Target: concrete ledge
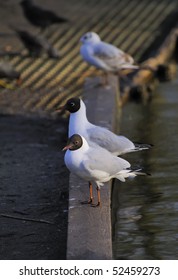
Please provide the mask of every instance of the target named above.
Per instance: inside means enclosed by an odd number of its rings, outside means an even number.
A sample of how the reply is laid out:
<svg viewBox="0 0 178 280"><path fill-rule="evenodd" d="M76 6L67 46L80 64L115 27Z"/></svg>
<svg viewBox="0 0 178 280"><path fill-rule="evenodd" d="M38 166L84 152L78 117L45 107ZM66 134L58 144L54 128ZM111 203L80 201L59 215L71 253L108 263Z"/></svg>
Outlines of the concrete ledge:
<svg viewBox="0 0 178 280"><path fill-rule="evenodd" d="M81 205L80 202L89 198L89 193L88 184L71 173L70 177L69 190L69 202L68 225L67 252L67 259L112 259L112 244L111 221L110 197L111 195L111 183L106 183L101 189L101 200L102 206L97 208L93 208L88 205ZM89 120L93 123L107 127L112 130L114 129L116 119L117 101L119 96L118 89L118 81L116 77L112 76L109 79L109 88L99 87L92 88L92 86L100 81L99 79L90 79L86 82L83 98L87 106L87 115ZM94 197L96 197L96 193L94 193Z"/></svg>

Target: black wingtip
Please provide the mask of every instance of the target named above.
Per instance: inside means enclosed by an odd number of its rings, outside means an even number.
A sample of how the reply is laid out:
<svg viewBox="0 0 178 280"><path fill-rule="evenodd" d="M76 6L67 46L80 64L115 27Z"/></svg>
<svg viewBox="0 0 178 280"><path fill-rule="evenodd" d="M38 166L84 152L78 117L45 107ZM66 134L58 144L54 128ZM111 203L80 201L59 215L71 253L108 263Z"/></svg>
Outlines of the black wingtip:
<svg viewBox="0 0 178 280"><path fill-rule="evenodd" d="M136 148L149 149L154 147L154 145L152 144L147 144L138 142L134 142L134 144Z"/></svg>
<svg viewBox="0 0 178 280"><path fill-rule="evenodd" d="M151 143L147 144L149 143L146 144L141 142L134 142L135 145L143 145L148 146L146 145L150 146L154 146L155 145Z"/></svg>

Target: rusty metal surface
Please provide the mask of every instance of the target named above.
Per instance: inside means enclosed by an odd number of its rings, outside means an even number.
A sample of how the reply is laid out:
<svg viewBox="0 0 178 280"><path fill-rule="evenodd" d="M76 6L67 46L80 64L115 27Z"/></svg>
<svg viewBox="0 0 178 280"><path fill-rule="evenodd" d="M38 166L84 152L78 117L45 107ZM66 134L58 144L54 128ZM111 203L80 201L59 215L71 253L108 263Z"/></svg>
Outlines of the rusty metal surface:
<svg viewBox="0 0 178 280"><path fill-rule="evenodd" d="M7 38L0 36L1 47L7 45L11 45L13 50L17 51L21 50L23 55L4 58L9 62L21 73L22 81L21 85L17 86L15 82L8 82L13 88L13 90L0 88L0 112L13 114L22 113L24 114L35 113L51 114L55 107L65 102L68 97L82 95L84 79L88 76L101 74L98 70L82 61L79 52L80 45L79 40L82 34L90 30L97 32L103 40L111 43L128 52L134 57L135 61L139 61L142 56L163 30L160 27L167 17L177 9L177 1L161 0L119 0L96 0L76 0L60 1L54 0L49 3L48 1L34 1L37 3L49 8L70 19L70 22L62 25L55 25L48 28L42 35L46 37L53 46L58 49L61 56L59 59L50 59L44 56L40 58L32 58L23 56L26 52L18 38L14 35ZM12 6L5 5L11 16L11 24L21 24L26 29L31 30L36 33L40 32L31 26L23 17L19 3L14 2ZM0 32L6 31L12 34L12 31L4 18L3 26L0 26ZM15 12L19 19L15 20ZM4 5L0 11L3 14ZM13 19L13 11L14 13L14 22Z"/></svg>

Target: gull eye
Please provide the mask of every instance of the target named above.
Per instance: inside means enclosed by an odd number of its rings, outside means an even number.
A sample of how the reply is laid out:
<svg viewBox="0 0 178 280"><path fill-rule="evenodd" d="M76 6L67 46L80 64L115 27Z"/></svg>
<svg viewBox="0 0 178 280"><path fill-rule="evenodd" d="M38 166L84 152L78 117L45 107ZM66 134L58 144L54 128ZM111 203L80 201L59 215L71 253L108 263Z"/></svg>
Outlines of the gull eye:
<svg viewBox="0 0 178 280"><path fill-rule="evenodd" d="M74 107L76 105L74 104L76 103L72 102L70 103L71 107Z"/></svg>
<svg viewBox="0 0 178 280"><path fill-rule="evenodd" d="M76 139L73 143L75 147L78 147L79 145L79 141L77 140Z"/></svg>

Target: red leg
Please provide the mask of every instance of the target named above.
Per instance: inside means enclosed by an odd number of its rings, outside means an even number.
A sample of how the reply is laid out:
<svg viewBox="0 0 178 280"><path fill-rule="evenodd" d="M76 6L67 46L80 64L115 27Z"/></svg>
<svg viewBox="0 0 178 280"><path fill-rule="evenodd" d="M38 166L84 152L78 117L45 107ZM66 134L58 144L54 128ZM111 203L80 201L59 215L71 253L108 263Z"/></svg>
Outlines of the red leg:
<svg viewBox="0 0 178 280"><path fill-rule="evenodd" d="M89 182L89 190L90 194L89 203L92 203L93 201L93 189L92 184L93 183Z"/></svg>
<svg viewBox="0 0 178 280"><path fill-rule="evenodd" d="M97 187L97 196L98 200L97 204L91 204L92 207L96 207L101 206L101 200L100 193L100 189L101 188Z"/></svg>
<svg viewBox="0 0 178 280"><path fill-rule="evenodd" d="M93 189L92 184L89 180L89 190L90 196L88 201L83 201L82 204L92 204L93 202Z"/></svg>

